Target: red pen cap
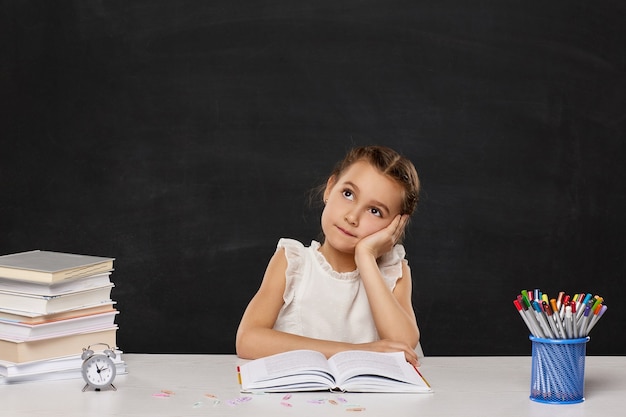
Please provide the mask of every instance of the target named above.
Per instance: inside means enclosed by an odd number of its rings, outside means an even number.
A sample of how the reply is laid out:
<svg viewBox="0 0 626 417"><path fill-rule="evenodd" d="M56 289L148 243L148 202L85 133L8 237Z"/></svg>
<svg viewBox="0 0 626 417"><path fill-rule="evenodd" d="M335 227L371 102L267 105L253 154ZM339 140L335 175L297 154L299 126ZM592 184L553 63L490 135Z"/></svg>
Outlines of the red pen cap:
<svg viewBox="0 0 626 417"><path fill-rule="evenodd" d="M569 304L570 296L566 294L567 295L564 295L562 303L563 306L567 306Z"/></svg>

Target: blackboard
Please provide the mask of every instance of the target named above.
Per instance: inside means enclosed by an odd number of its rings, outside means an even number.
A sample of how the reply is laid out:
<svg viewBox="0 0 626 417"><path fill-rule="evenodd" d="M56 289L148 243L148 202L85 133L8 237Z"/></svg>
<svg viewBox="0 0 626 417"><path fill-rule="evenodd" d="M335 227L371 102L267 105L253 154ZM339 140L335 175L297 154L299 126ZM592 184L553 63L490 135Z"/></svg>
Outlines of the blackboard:
<svg viewBox="0 0 626 417"><path fill-rule="evenodd" d="M414 161L423 183L422 199L405 242L414 280L414 302L426 355L529 355L527 332L511 301L521 289L540 288L546 292L590 292L604 296L610 310L593 331L589 354L625 354L623 301L626 250L625 133L626 117L626 7L622 1L376 1L223 1L3 1L0 25L2 103L0 169L0 254L41 249L115 257L113 298L118 302L119 347L127 352L186 352L233 353L235 331L245 306L258 287L266 265L280 236L308 242L319 235L319 206L308 201L309 190L324 182L333 165L351 146L375 143L391 146Z"/></svg>

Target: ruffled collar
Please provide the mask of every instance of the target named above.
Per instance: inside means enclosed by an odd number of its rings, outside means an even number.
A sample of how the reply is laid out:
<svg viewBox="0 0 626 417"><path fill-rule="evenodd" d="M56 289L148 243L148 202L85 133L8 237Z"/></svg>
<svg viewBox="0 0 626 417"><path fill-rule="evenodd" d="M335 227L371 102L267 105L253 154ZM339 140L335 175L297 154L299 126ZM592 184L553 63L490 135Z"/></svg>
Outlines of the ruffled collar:
<svg viewBox="0 0 626 417"><path fill-rule="evenodd" d="M318 264L327 274L336 279L341 280L356 280L360 278L360 275L358 269L348 272L336 272L330 264L319 250L321 245L318 241L312 240L310 247ZM380 257L377 261L383 275L386 275L384 271L388 268L400 265L406 254L404 246L400 244L396 244L393 249ZM393 278L398 278L394 276Z"/></svg>
<svg viewBox="0 0 626 417"><path fill-rule="evenodd" d="M360 277L358 269L353 271L345 272L339 272L333 269L333 268L324 256L319 250L322 245L318 242L312 239L310 247L314 255L317 262L324 271L334 279L350 281L356 280Z"/></svg>

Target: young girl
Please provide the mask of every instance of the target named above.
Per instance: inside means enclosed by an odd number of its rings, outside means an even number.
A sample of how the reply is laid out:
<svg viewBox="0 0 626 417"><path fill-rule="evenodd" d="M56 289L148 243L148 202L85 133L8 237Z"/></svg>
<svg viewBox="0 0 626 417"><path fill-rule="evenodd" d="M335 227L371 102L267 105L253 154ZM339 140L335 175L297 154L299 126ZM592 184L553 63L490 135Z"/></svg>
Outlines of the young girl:
<svg viewBox="0 0 626 417"><path fill-rule="evenodd" d="M398 243L403 236L405 227L417 204L420 185L416 170L410 161L389 148L378 146L354 148L335 168L328 179L323 192L324 209L320 220L325 240L321 244L313 240L308 248L296 240L282 239L268 265L260 288L249 304L240 323L236 340L236 350L239 357L252 359L290 350L303 349L318 350L328 357L343 350L403 351L407 360L417 366L418 360L415 350L419 340L419 332L411 300L411 277L403 246Z"/></svg>

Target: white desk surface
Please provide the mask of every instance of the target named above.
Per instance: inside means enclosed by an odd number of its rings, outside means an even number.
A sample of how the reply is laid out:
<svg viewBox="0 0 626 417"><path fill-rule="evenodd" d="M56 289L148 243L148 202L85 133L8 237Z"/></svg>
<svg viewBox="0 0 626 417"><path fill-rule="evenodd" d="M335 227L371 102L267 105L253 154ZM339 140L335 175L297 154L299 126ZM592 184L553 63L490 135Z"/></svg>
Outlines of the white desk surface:
<svg viewBox="0 0 626 417"><path fill-rule="evenodd" d="M431 394L375 394L318 392L314 393L293 393L290 399L283 400L284 394L249 395L240 393L235 370L237 365L245 362L232 355L190 355L124 354L129 373L118 377L116 383L117 391L82 392L83 379L26 383L0 386L0 415L13 417L60 416L68 417L111 416L240 416L268 417L287 416L339 416L354 415L384 417L411 416L543 417L622 416L626 385L626 357L587 357L585 373L585 402L571 405L553 405L537 403L529 400L531 357L424 357L420 369L435 391ZM162 397L162 390L173 392L169 397ZM365 408L361 411L347 411L357 407Z"/></svg>

